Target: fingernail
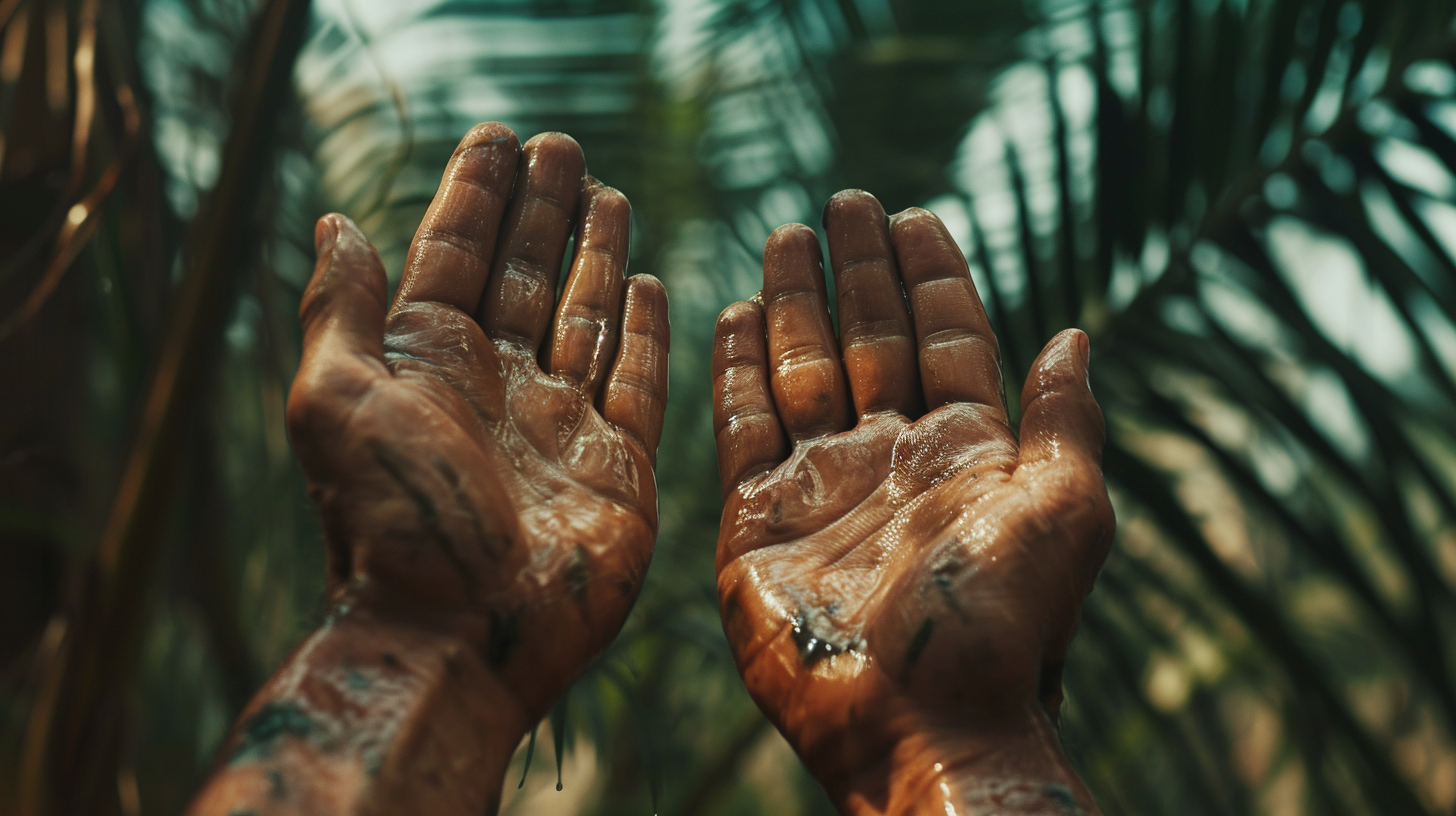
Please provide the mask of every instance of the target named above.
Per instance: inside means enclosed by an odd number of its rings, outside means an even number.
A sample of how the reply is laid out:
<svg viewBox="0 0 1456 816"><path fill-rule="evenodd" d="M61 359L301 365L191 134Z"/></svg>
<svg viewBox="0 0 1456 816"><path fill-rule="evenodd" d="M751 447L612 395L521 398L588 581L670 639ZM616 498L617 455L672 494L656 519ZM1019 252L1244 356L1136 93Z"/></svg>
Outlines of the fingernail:
<svg viewBox="0 0 1456 816"><path fill-rule="evenodd" d="M337 236L337 229L332 218L320 218L316 225L315 234L316 256L321 257L331 253Z"/></svg>
<svg viewBox="0 0 1456 816"><path fill-rule="evenodd" d="M1087 334L1079 330L1075 335L1075 340L1081 363L1084 369L1088 367L1090 360L1090 342Z"/></svg>

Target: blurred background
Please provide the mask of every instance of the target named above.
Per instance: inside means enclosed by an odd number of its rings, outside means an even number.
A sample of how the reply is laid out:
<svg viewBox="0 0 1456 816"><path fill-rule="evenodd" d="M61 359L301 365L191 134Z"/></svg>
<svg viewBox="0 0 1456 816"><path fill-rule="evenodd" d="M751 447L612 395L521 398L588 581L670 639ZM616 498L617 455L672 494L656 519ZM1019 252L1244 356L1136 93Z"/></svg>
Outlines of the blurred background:
<svg viewBox="0 0 1456 816"><path fill-rule="evenodd" d="M592 173L623 190L635 204L632 269L665 279L673 306L672 402L661 456L662 530L646 588L621 638L576 686L514 763L504 812L568 814L830 814L825 798L741 689L718 624L712 569L718 507L707 375L713 318L725 304L755 292L763 239L785 221L817 223L824 198L844 186L871 189L889 209L929 206L960 240L1001 340L1012 398L1041 343L1072 324L1092 335L1092 383L1108 420L1107 472L1120 534L1069 660L1063 739L1107 814L1435 814L1456 812L1456 36L1450 0L265 0L0 0L0 810L33 816L177 814L205 774L236 711L323 612L321 533L285 436L281 412L300 348L294 313L312 264L312 221L332 209L358 220L395 272L457 138L476 121L503 120L523 135L563 129L583 143Z"/></svg>

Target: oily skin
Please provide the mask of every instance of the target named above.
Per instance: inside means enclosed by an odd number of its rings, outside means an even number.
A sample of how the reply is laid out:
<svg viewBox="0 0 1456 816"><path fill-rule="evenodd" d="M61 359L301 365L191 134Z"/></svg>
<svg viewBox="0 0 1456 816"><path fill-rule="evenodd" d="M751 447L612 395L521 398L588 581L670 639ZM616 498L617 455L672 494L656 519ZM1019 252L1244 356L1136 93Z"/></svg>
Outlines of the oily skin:
<svg viewBox="0 0 1456 816"><path fill-rule="evenodd" d="M397 297L388 303L385 272L373 247L351 221L329 214L317 226L318 264L301 306L305 353L287 404L290 435L324 520L329 560L330 621L303 643L244 713L214 776L191 813L494 813L505 763L519 740L617 633L636 598L651 556L658 521L653 467L666 398L668 327L665 291L650 275L625 278L630 211L626 197L586 176L581 148L564 134L542 134L521 146L510 129L495 123L477 126L462 141L410 249ZM573 232L576 250L560 303L556 297L559 271Z"/></svg>
<svg viewBox="0 0 1456 816"><path fill-rule="evenodd" d="M1074 329L1052 338L1033 365L1023 392L1019 437L1007 423L997 344L960 250L934 214L912 209L889 219L872 195L851 190L831 198L824 215L841 322L838 334L831 322L818 241L811 229L795 224L776 230L765 248L762 300L734 303L719 318L714 358L715 424L725 505L718 546L718 585L726 634L749 691L846 813L1092 813L1097 808L1056 745L1055 719L1061 700L1061 666L1082 604L1108 551L1114 519L1099 467L1104 424L1087 386L1088 338Z"/></svg>

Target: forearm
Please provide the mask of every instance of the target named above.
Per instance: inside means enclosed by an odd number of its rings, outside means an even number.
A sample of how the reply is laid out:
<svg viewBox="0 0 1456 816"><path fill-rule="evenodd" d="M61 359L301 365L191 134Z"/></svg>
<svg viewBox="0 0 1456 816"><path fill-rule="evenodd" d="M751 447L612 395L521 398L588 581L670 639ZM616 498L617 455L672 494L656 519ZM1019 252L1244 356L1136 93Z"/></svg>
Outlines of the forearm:
<svg viewBox="0 0 1456 816"><path fill-rule="evenodd" d="M340 616L308 638L248 706L225 747L220 766L188 812L193 816L227 816L245 811L261 816L298 813L325 816L403 812L477 816L496 813L505 767L529 723L477 654L460 639L355 615Z"/></svg>
<svg viewBox="0 0 1456 816"><path fill-rule="evenodd" d="M854 816L975 816L982 814L1002 816L1096 816L1100 813L1085 786L1073 771L1060 746L1055 728L1039 708L1029 706L1025 716L1000 728L926 727L900 740L884 761L829 791L843 814Z"/></svg>

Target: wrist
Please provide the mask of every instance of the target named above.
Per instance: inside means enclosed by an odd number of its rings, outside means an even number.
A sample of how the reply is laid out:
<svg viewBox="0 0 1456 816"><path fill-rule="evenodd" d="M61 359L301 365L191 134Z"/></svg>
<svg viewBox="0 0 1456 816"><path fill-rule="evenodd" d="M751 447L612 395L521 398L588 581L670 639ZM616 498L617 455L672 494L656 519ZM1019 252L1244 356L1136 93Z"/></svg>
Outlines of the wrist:
<svg viewBox="0 0 1456 816"><path fill-rule="evenodd" d="M1001 722L968 724L924 716L912 727L908 727L898 736L880 762L825 785L842 813L858 816L936 816L993 813L1009 816L1085 816L1098 813L1095 803L1065 757L1054 725L1038 705L1028 704L1023 711Z"/></svg>
<svg viewBox="0 0 1456 816"><path fill-rule="evenodd" d="M469 645L460 638L356 614L339 616L305 640L245 711L222 756L221 767L191 809L195 816L252 810L261 815L299 810L338 816L376 812L495 813L506 765L529 724L520 706Z"/></svg>

